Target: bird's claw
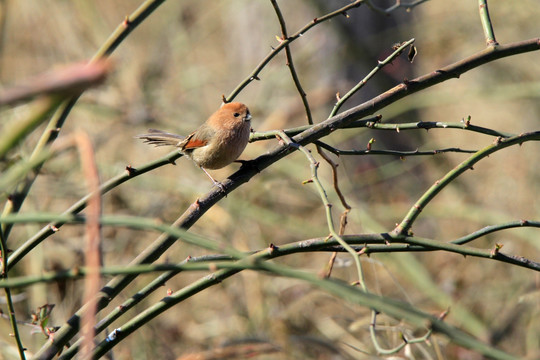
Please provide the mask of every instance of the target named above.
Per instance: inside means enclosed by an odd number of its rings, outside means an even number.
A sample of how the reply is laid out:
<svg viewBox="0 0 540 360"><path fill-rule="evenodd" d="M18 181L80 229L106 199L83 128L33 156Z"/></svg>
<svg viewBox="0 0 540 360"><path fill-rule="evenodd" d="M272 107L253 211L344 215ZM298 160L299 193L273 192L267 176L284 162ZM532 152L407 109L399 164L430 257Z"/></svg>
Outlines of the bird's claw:
<svg viewBox="0 0 540 360"><path fill-rule="evenodd" d="M214 182L214 186L218 187L225 196L227 195L227 193L225 187L221 182L215 181Z"/></svg>

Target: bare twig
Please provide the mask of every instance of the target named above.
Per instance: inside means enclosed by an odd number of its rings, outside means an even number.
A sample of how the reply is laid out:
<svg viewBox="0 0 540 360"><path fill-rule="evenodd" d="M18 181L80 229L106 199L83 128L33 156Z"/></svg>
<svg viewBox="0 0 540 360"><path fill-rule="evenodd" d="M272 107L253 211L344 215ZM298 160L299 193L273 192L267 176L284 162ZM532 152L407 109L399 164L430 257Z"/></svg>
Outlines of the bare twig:
<svg viewBox="0 0 540 360"><path fill-rule="evenodd" d="M317 25L323 22L345 13L349 10L361 6L364 2L364 0L356 0L351 3L325 15L314 19L292 35L280 42L280 44L269 53L256 67L247 78L243 81L226 97L223 98L224 102L230 102L250 83L255 80L259 80L259 75L262 70L279 52L287 47L291 43L302 36L312 28Z"/></svg>
<svg viewBox="0 0 540 360"><path fill-rule="evenodd" d="M362 88L376 73L387 65L392 63L392 61L398 57L406 48L410 46L414 43L415 39L413 38L399 45L395 51L391 54L384 60L378 62L377 66L356 85L343 96L339 98L331 112L328 118L335 116L338 112L341 107L348 99Z"/></svg>
<svg viewBox="0 0 540 360"><path fill-rule="evenodd" d="M383 150L368 149L360 150L343 150L335 148L327 144L320 141L316 141L315 143L320 146L329 151L339 156L344 155L390 155L402 157L415 156L427 156L450 152L461 153L474 153L478 150L468 150L457 148L446 148L433 150L421 151L417 149L412 151Z"/></svg>
<svg viewBox="0 0 540 360"><path fill-rule="evenodd" d="M372 0L368 0L366 3L367 6L376 11L385 15L388 15L392 12L400 8L404 8L406 11L410 11L415 7L425 2L430 1L428 0L412 0L412 1L408 3L404 3L403 0L395 0L395 4L387 8L383 8L375 5L373 4Z"/></svg>
<svg viewBox="0 0 540 360"><path fill-rule="evenodd" d="M303 103L305 111L307 118L308 124L313 124L310 106L305 92L301 84L296 71L294 64L292 54L288 43L285 48L287 63L286 63L290 71L292 79L299 94ZM281 29L282 34L280 42L288 39L286 24L280 9L277 3L277 0L270 0L273 6L277 16Z"/></svg>
<svg viewBox="0 0 540 360"><path fill-rule="evenodd" d="M540 131L536 131L519 135L511 138L499 138L491 145L477 152L450 171L442 178L436 181L420 198L413 206L401 222L394 230L394 234L407 235L416 219L427 205L439 192L456 178L468 170L472 169L475 164L481 160L487 157L491 154L510 146L519 145L527 141L540 141Z"/></svg>

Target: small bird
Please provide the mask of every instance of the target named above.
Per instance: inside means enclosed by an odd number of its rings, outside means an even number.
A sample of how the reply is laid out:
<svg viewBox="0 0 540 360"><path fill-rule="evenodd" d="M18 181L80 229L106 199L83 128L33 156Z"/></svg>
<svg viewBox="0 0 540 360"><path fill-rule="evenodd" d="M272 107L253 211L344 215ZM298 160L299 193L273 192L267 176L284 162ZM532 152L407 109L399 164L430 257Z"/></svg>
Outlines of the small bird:
<svg viewBox="0 0 540 360"><path fill-rule="evenodd" d="M135 136L146 143L158 146L174 146L179 148L182 153L192 159L220 189L224 190L223 185L215 180L205 169L220 169L236 160L247 146L251 130L251 115L247 106L237 102L223 104L221 108L209 117L207 121L191 134L186 137L149 128L149 133Z"/></svg>

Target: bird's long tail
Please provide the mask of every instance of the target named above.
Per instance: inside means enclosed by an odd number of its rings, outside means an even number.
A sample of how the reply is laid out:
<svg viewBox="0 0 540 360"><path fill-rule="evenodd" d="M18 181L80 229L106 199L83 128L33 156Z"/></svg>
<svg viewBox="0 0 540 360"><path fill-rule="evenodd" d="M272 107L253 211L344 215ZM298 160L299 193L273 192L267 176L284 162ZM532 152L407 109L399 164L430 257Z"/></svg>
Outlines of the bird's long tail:
<svg viewBox="0 0 540 360"><path fill-rule="evenodd" d="M178 135L154 129L149 129L147 134L142 134L135 136L136 138L143 139L145 143L157 146L177 146L181 141L185 139L185 137Z"/></svg>

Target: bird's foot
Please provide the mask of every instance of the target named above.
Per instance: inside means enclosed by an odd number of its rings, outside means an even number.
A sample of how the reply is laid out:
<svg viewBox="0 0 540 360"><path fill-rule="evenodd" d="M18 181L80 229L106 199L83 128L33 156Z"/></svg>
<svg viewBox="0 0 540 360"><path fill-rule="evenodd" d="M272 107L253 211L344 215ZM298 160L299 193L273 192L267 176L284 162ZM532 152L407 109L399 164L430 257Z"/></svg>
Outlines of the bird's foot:
<svg viewBox="0 0 540 360"><path fill-rule="evenodd" d="M227 194L224 184L220 182L214 180L213 182L214 186L215 186L220 189L222 193L226 196L227 196Z"/></svg>

